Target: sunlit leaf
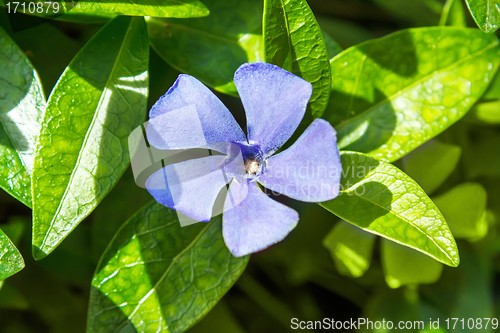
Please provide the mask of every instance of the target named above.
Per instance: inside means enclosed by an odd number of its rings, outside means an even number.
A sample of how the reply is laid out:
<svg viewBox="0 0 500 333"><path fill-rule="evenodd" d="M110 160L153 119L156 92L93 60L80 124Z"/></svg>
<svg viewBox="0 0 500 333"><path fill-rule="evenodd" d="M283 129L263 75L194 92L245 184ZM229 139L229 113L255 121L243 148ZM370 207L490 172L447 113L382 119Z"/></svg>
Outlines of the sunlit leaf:
<svg viewBox="0 0 500 333"><path fill-rule="evenodd" d="M5 233L0 229L0 281L5 279L10 276L18 272L23 269L25 265L23 259L21 255L15 246Z"/></svg>
<svg viewBox="0 0 500 333"><path fill-rule="evenodd" d="M328 120L335 126L338 132L340 148L364 152L379 159L394 161L443 131L462 117L481 96L496 73L500 59L500 48L498 38L493 35L487 35L476 29L471 29L448 27L434 27L399 31L386 37L364 43L346 50L331 60L333 78L330 102L324 116ZM387 50L398 50L393 53Z"/></svg>
<svg viewBox="0 0 500 333"><path fill-rule="evenodd" d="M404 171L422 187L427 194L431 194L447 179L456 167L461 155L461 150L460 146L440 142L436 140L432 140L418 148L403 159L403 163Z"/></svg>
<svg viewBox="0 0 500 333"><path fill-rule="evenodd" d="M151 203L136 213L118 232L101 259L92 282L88 322L88 332L128 331L151 332L183 332L204 316L228 290L242 273L248 261L248 257L236 258L228 251L222 238L221 217L216 218L210 222L181 227L175 211L156 203Z"/></svg>
<svg viewBox="0 0 500 333"><path fill-rule="evenodd" d="M439 279L442 271L443 265L415 250L408 248L387 240L382 240L382 260L386 283L392 288L398 288L404 285L412 285L426 283L432 283Z"/></svg>
<svg viewBox="0 0 500 333"><path fill-rule="evenodd" d="M484 188L479 183L465 183L451 189L449 191L434 199L434 201L446 219L454 236L458 238L477 239L482 237L487 233L488 227L487 221L485 218L485 212L487 201L487 194Z"/></svg>
<svg viewBox="0 0 500 333"><path fill-rule="evenodd" d="M366 231L379 235L402 245L408 246L450 266L457 266L459 262L458 251L455 241L443 217L435 205L418 185L408 176L399 169L388 163L376 160L364 154L344 151L341 155L343 170L340 195L334 200L322 203L320 205L344 220Z"/></svg>
<svg viewBox="0 0 500 333"><path fill-rule="evenodd" d="M148 47L146 26L142 18L118 17L106 25L76 56L62 75L50 96L40 138L33 179L33 254L36 259L41 259L53 250L97 205L115 184L129 163L127 143L129 133L145 119L148 90Z"/></svg>
<svg viewBox="0 0 500 333"><path fill-rule="evenodd" d="M494 32L499 28L500 24L500 0L466 0L467 5L476 23L483 31L488 32Z"/></svg>
<svg viewBox="0 0 500 333"><path fill-rule="evenodd" d="M323 241L323 245L329 250L334 261L336 267L339 272L347 276L358 277L362 276L368 269L370 265L374 246L376 238L373 234L364 231L346 222L340 221L330 232Z"/></svg>
<svg viewBox="0 0 500 333"><path fill-rule="evenodd" d="M40 131L40 126L46 106L43 90L37 73L25 55L11 39L4 30L0 27L0 57L9 66L0 66L0 187L26 205L31 207L31 197L30 176L32 172L35 155L36 141Z"/></svg>
<svg viewBox="0 0 500 333"><path fill-rule="evenodd" d="M263 26L264 48L265 61L288 69L313 84L313 92L309 104L312 114L318 117L322 115L326 107L330 93L331 75L329 64L329 56L320 27L311 9L305 0L265 0Z"/></svg>

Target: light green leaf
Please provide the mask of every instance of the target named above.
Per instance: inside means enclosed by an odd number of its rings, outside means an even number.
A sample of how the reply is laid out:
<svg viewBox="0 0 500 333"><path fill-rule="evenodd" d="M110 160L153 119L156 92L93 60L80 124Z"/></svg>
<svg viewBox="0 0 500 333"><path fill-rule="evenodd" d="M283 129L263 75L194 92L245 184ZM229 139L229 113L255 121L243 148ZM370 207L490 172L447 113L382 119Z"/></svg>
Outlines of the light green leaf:
<svg viewBox="0 0 500 333"><path fill-rule="evenodd" d="M266 62L275 64L293 72L313 85L313 92L309 104L313 116L320 117L323 113L329 100L331 80L331 74L329 66L329 58L321 29L311 9L305 0L266 0L265 5L263 24L264 48Z"/></svg>
<svg viewBox="0 0 500 333"><path fill-rule="evenodd" d="M495 125L500 123L500 99L497 100L481 102L477 103L470 111L470 118L467 114L468 119L470 119L484 123Z"/></svg>
<svg viewBox="0 0 500 333"><path fill-rule="evenodd" d="M404 285L409 285L427 283L432 283L438 280L442 271L442 264L410 248L404 247L396 243L386 240L382 240L382 260L386 283L392 288L398 288Z"/></svg>
<svg viewBox="0 0 500 333"><path fill-rule="evenodd" d="M354 277L362 277L368 269L370 265L372 257L373 249L376 238L373 234L364 231L344 221L340 221L329 233L323 240L323 244L330 252L337 269L341 274Z"/></svg>
<svg viewBox="0 0 500 333"><path fill-rule="evenodd" d="M403 30L377 40L373 40L348 49L331 60L333 78L330 102L324 117L334 125L338 132L340 148L364 152L379 159L394 161L443 131L462 117L481 96L496 73L500 59L500 48L498 38L493 35L487 35L476 29L471 29L448 27L434 27ZM387 50L398 50L393 53Z"/></svg>
<svg viewBox="0 0 500 333"><path fill-rule="evenodd" d="M404 171L420 185L424 189L427 194L431 194L447 179L456 167L461 155L461 146L444 143L436 140L431 140L402 159Z"/></svg>
<svg viewBox="0 0 500 333"><path fill-rule="evenodd" d="M145 119L148 90L148 68L149 50L146 27L143 18L118 17L109 23L85 45L62 74L49 99L35 162L33 181L33 256L40 260L53 250L97 205L116 183L130 162L127 145L128 134Z"/></svg>
<svg viewBox="0 0 500 333"><path fill-rule="evenodd" d="M464 8L463 4L461 0L446 0L445 4L442 11L440 20L439 25L447 25L459 27L467 27L467 23L466 21Z"/></svg>
<svg viewBox="0 0 500 333"><path fill-rule="evenodd" d="M3 231L0 228L0 281L5 279L10 276L18 272L23 269L25 265L22 257L19 251Z"/></svg>
<svg viewBox="0 0 500 333"><path fill-rule="evenodd" d="M488 32L494 32L499 28L500 24L500 0L466 0L467 5L476 23L483 31Z"/></svg>
<svg viewBox="0 0 500 333"><path fill-rule="evenodd" d="M189 19L162 19L148 18L147 22L151 45L156 52L168 63L179 71L192 75L206 84L223 93L237 95L233 80L234 73L239 66L246 62L264 61L261 30L263 6L261 1L247 0L241 0L236 3L223 0L203 0L204 4L209 8L211 14L205 18Z"/></svg>
<svg viewBox="0 0 500 333"><path fill-rule="evenodd" d="M336 199L319 204L344 220L366 231L379 235L395 242L415 249L445 264L455 267L459 262L458 250L454 239L443 217L435 205L418 185L408 176L399 169L388 163L376 160L364 154L352 152L341 152L343 171L340 194Z"/></svg>
<svg viewBox="0 0 500 333"><path fill-rule="evenodd" d="M487 194L485 189L478 183L465 183L455 187L442 195L434 199L434 201L446 219L454 236L458 238L466 238L472 240L480 238L486 235L488 228L487 220L485 219L487 199Z"/></svg>
<svg viewBox="0 0 500 333"><path fill-rule="evenodd" d="M29 9L28 4L34 1L26 1L20 0L21 5L17 6L17 11L32 15L54 17L61 17L60 15L67 13L71 13L70 18L74 14L92 14L105 17L111 15L147 16L160 17L174 17L178 18L207 16L210 12L203 3L198 0L144 0L140 1L130 0L109 0L87 1L48 1L46 2L40 1L44 7L41 13ZM14 11L14 5L11 3L11 10ZM2 2L1 6L6 6ZM26 3L23 8L22 3Z"/></svg>
<svg viewBox="0 0 500 333"><path fill-rule="evenodd" d="M43 90L37 73L25 55L1 27L0 29L0 59L8 65L0 67L0 187L27 206L31 206L31 197L30 174L32 173L37 139L40 131L40 126L46 106Z"/></svg>
<svg viewBox="0 0 500 333"><path fill-rule="evenodd" d="M265 62L276 65L288 71L292 72L292 42L290 39L290 32L284 6L283 0L264 0L263 28L264 52Z"/></svg>
<svg viewBox="0 0 500 333"><path fill-rule="evenodd" d="M227 249L222 238L222 226L220 216L210 222L181 227L175 211L153 202L139 211L125 223L115 236L101 259L92 282L88 321L88 332L130 331L149 332L183 332L204 316L228 290L242 273L250 257L234 258Z"/></svg>

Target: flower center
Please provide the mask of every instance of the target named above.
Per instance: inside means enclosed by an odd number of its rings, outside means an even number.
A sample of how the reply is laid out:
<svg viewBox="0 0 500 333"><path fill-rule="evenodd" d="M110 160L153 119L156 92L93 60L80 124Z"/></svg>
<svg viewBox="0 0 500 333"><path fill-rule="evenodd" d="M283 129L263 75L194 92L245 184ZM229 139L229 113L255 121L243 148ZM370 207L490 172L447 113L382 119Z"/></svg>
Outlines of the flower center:
<svg viewBox="0 0 500 333"><path fill-rule="evenodd" d="M245 170L246 174L255 175L258 173L260 168L261 168L261 164L255 159L249 159L245 161Z"/></svg>
<svg viewBox="0 0 500 333"><path fill-rule="evenodd" d="M244 164L244 178L250 179L254 179L261 175L264 170L265 166L265 161L262 153L259 148L255 145L240 145L242 155Z"/></svg>

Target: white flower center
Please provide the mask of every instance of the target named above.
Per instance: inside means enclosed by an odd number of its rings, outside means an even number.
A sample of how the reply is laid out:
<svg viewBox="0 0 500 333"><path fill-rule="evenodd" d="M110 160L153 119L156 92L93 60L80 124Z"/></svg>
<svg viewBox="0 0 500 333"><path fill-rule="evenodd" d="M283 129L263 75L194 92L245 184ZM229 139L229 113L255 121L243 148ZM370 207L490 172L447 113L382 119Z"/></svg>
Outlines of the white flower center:
<svg viewBox="0 0 500 333"><path fill-rule="evenodd" d="M248 174L255 175L259 172L260 168L260 164L257 160L253 159L249 159L245 161L245 172Z"/></svg>

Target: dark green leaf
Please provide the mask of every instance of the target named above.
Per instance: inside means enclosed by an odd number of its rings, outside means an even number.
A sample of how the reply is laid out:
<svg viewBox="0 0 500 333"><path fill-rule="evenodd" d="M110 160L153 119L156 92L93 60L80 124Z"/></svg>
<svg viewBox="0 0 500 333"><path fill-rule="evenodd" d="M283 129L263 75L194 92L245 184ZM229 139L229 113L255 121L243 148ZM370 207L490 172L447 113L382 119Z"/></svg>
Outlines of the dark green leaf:
<svg viewBox="0 0 500 333"><path fill-rule="evenodd" d="M267 62L275 63L280 66L287 63L291 54L292 64L292 72L310 82L313 86L313 92L309 104L313 116L320 117L324 112L330 96L331 75L328 54L321 29L311 9L305 0L269 0L266 4L264 15L264 42L265 58Z"/></svg>
<svg viewBox="0 0 500 333"><path fill-rule="evenodd" d="M23 269L25 265L23 259L21 255L15 246L0 228L0 281L5 279L10 276L18 272Z"/></svg>
<svg viewBox="0 0 500 333"><path fill-rule="evenodd" d="M49 99L35 162L33 182L33 254L36 259L41 259L53 250L97 205L115 184L129 163L127 143L129 133L145 119L148 90L148 47L146 26L142 18L118 17L106 25L75 57L60 78Z"/></svg>
<svg viewBox="0 0 500 333"><path fill-rule="evenodd" d="M263 28L264 52L265 61L276 65L288 71L292 71L292 42L290 38L290 31L287 18L284 7L283 0L264 0Z"/></svg>
<svg viewBox="0 0 500 333"><path fill-rule="evenodd" d="M399 31L384 38L367 42L348 49L331 60L333 77L332 92L329 105L324 117L330 121L338 130L340 148L364 152L380 159L395 161L426 141L440 133L463 116L484 92L497 70L500 59L500 48L498 38L493 35L487 35L476 29L469 29L449 27L435 27ZM387 50L398 50L393 52Z"/></svg>
<svg viewBox="0 0 500 333"><path fill-rule="evenodd" d="M400 21L405 23L405 26L410 21L415 26L425 26L436 25L439 20L439 15L442 9L442 4L435 0L426 0L428 1L418 0L403 1L399 0L373 0L378 4L393 13Z"/></svg>
<svg viewBox="0 0 500 333"><path fill-rule="evenodd" d="M466 0L466 2L472 15L476 23L483 31L488 32L494 32L499 28L500 24L500 0Z"/></svg>
<svg viewBox="0 0 500 333"><path fill-rule="evenodd" d="M323 241L323 245L329 250L334 261L336 267L339 272L345 275L355 277L363 276L370 266L375 241L376 237L372 234L364 231L346 222L340 221L330 232Z"/></svg>
<svg viewBox="0 0 500 333"><path fill-rule="evenodd" d="M31 198L30 175L33 169L37 137L40 131L40 126L46 106L43 90L37 73L25 55L11 39L4 30L0 27L0 59L8 65L0 67L0 187L27 206L31 206Z"/></svg>
<svg viewBox="0 0 500 333"><path fill-rule="evenodd" d="M101 259L92 283L88 322L88 332L130 331L151 332L183 332L204 316L230 288L243 271L248 261L248 257L238 259L233 257L227 249L222 238L221 218L216 218L208 223L199 223L185 227L180 226L175 211L156 203L151 203L135 214L118 232Z"/></svg>
<svg viewBox="0 0 500 333"><path fill-rule="evenodd" d="M147 22L151 44L155 51L169 64L180 71L194 76L206 84L221 92L230 94L237 95L233 80L234 73L239 66L246 62L264 61L261 30L262 18L262 1L241 0L236 3L224 0L205 0L204 3L209 9L212 14L204 18L192 19L160 19L148 18Z"/></svg>
<svg viewBox="0 0 500 333"><path fill-rule="evenodd" d="M454 236L458 238L465 238L473 240L480 238L486 235L488 228L487 220L485 218L485 212L487 200L487 194L485 190L480 184L474 183L464 183L454 188L440 196L434 199L434 201L446 219Z"/></svg>
<svg viewBox="0 0 500 333"><path fill-rule="evenodd" d="M402 160L404 171L420 185L424 189L427 194L431 194L447 179L456 167L461 155L461 150L460 146L445 143L434 140L431 140L408 155Z"/></svg>
<svg viewBox="0 0 500 333"><path fill-rule="evenodd" d="M379 235L395 242L415 249L445 264L452 266L457 266L459 262L458 251L455 241L443 217L435 205L414 181L400 170L389 163L378 161L364 154L344 151L341 155L343 170L340 195L334 200L319 204L341 218L368 232Z"/></svg>
<svg viewBox="0 0 500 333"><path fill-rule="evenodd" d="M432 283L438 280L441 274L443 266L438 262L410 248L408 248L387 240L382 240L382 260L386 283L392 288L398 288L404 285L409 285L425 283Z"/></svg>

